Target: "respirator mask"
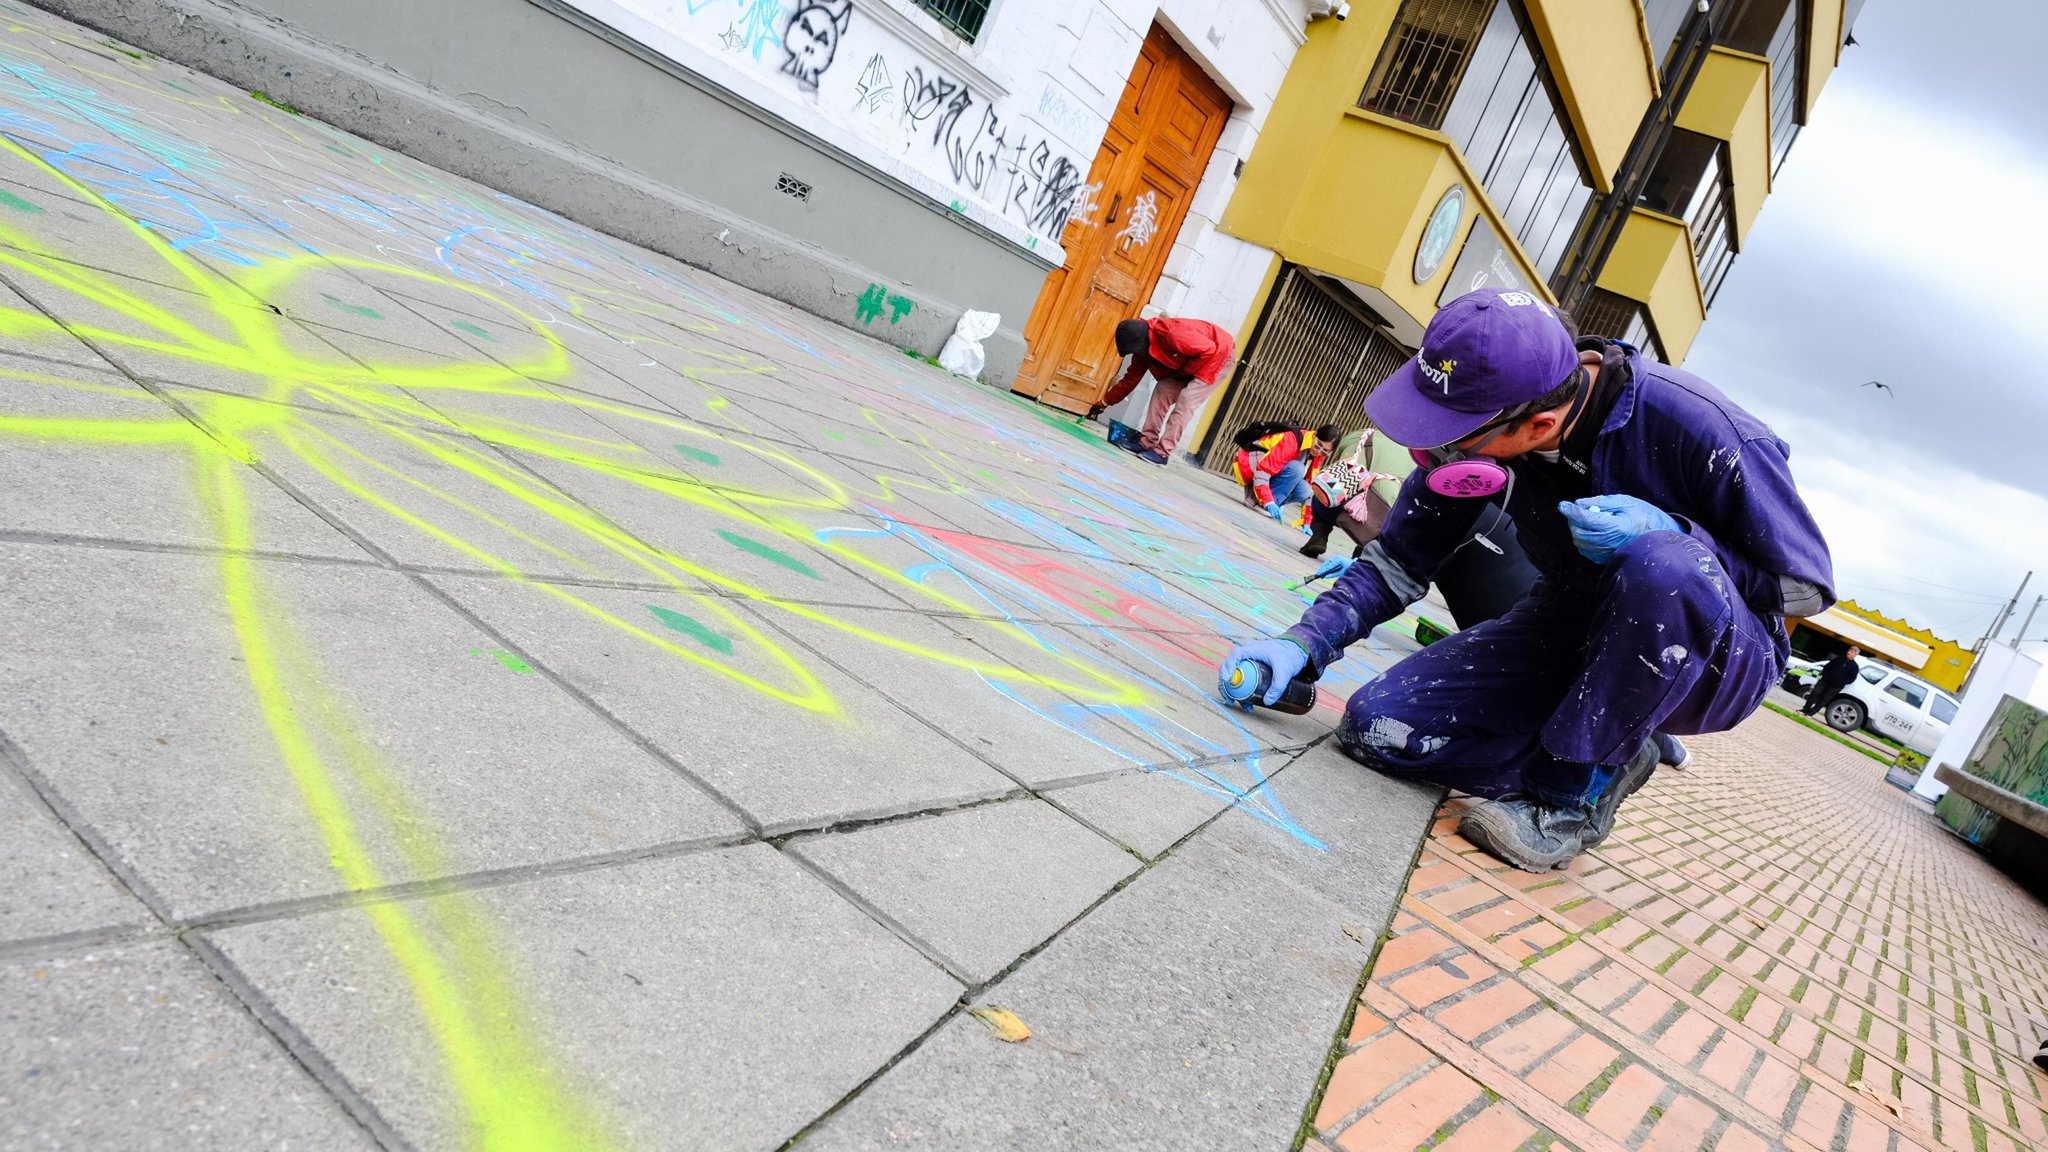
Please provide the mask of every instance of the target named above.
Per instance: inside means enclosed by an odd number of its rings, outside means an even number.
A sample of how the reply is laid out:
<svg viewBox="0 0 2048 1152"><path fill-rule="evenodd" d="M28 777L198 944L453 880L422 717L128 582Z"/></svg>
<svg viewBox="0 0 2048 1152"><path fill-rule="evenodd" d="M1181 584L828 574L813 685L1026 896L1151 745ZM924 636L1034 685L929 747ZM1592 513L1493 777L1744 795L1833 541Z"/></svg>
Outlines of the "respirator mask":
<svg viewBox="0 0 2048 1152"><path fill-rule="evenodd" d="M1512 491L1514 472L1498 459L1481 454L1481 450L1520 421L1540 411L1535 400L1508 409L1472 433L1448 446L1409 449L1416 466L1427 469L1423 482L1433 492L1450 497L1483 498L1506 492L1501 502L1504 506ZM1570 429L1591 395L1586 369L1582 364L1570 379L1577 383L1571 406L1561 426Z"/></svg>

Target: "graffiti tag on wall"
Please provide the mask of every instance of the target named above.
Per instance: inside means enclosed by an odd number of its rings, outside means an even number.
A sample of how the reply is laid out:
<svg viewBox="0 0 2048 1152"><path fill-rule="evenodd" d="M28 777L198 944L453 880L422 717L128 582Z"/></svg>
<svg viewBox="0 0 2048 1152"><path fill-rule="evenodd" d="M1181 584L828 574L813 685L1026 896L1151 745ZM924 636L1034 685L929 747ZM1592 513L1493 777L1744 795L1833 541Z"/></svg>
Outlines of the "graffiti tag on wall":
<svg viewBox="0 0 2048 1152"><path fill-rule="evenodd" d="M807 101L820 121L835 123L905 161L953 191L970 196L1035 233L1057 238L1081 201L1087 171L1075 148L1093 149L1103 125L1050 84L1033 97L992 101L955 73L859 12L854 0L686 0L680 5L652 0L614 0L651 23Z"/></svg>

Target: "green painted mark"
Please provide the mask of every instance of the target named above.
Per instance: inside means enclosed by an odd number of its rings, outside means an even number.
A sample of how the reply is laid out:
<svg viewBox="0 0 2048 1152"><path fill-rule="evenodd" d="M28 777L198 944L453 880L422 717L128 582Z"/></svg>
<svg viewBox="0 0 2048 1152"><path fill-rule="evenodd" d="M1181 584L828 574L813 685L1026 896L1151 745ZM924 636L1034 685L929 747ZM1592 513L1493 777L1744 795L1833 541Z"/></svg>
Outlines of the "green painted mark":
<svg viewBox="0 0 2048 1152"><path fill-rule="evenodd" d="M896 294L892 294L887 297L886 303L890 312L890 323L894 325L900 323L901 319L914 309L914 302L907 297Z"/></svg>
<svg viewBox="0 0 2048 1152"><path fill-rule="evenodd" d="M198 94L170 80L162 81L169 87L180 92L196 97Z"/></svg>
<svg viewBox="0 0 2048 1152"><path fill-rule="evenodd" d="M517 673L532 674L535 670L517 655L505 650L489 650L471 649L471 655L489 655L496 659L504 668Z"/></svg>
<svg viewBox="0 0 2048 1152"><path fill-rule="evenodd" d="M999 478L994 474L984 469L975 469L973 474L992 483L999 482Z"/></svg>
<svg viewBox="0 0 2048 1152"><path fill-rule="evenodd" d="M847 439L844 433L830 429L823 429L824 434L834 439L843 441Z"/></svg>
<svg viewBox="0 0 2048 1152"><path fill-rule="evenodd" d="M858 299L856 306L856 317L865 325L869 325L881 315L887 303L888 295L886 288L878 283L871 283Z"/></svg>
<svg viewBox="0 0 2048 1152"><path fill-rule="evenodd" d="M964 213L964 204L958 200L954 200L949 203L950 210L956 213Z"/></svg>
<svg viewBox="0 0 2048 1152"><path fill-rule="evenodd" d="M769 545L723 529L718 529L716 534L728 543L741 550L771 561L813 579L822 580L822 576L801 560Z"/></svg>
<svg viewBox="0 0 2048 1152"><path fill-rule="evenodd" d="M688 636L708 647L723 654L731 654L735 648L731 639L713 630L691 617L657 605L648 605L649 610L668 628Z"/></svg>
<svg viewBox="0 0 2048 1152"><path fill-rule="evenodd" d="M299 110L287 103L278 100L261 91L251 91L250 97L258 102L295 116L303 115Z"/></svg>
<svg viewBox="0 0 2048 1152"><path fill-rule="evenodd" d="M354 315L381 320L383 318L380 312L371 307L349 303L331 295L323 292L322 297L330 305L340 310Z"/></svg>
<svg viewBox="0 0 2048 1152"><path fill-rule="evenodd" d="M43 211L41 207L6 190L0 188L0 204L18 211L33 213L39 213Z"/></svg>
<svg viewBox="0 0 2048 1152"><path fill-rule="evenodd" d="M685 443L678 443L673 446L675 450L686 458L695 462L715 466L720 464L720 457L716 454Z"/></svg>
<svg viewBox="0 0 2048 1152"><path fill-rule="evenodd" d="M342 156L350 158L355 158L356 154L349 150L333 144L329 143L322 145L330 151Z"/></svg>
<svg viewBox="0 0 2048 1152"><path fill-rule="evenodd" d="M452 327L489 341L495 341L495 337L483 328L465 321L457 320L450 323Z"/></svg>
<svg viewBox="0 0 2048 1152"><path fill-rule="evenodd" d="M1089 426L1075 421L1070 415L1039 406L1033 405L1039 418L1052 428L1072 436L1080 440L1105 447L1110 447L1105 439Z"/></svg>

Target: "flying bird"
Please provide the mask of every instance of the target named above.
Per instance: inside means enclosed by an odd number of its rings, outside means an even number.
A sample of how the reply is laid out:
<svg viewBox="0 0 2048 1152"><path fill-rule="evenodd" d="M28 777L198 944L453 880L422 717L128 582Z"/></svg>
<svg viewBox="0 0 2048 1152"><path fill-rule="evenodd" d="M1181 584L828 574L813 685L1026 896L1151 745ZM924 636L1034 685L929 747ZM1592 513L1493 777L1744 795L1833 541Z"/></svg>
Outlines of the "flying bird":
<svg viewBox="0 0 2048 1152"><path fill-rule="evenodd" d="M1881 390L1895 398L1895 393L1888 384L1873 380L1866 382L1863 386L1870 386Z"/></svg>

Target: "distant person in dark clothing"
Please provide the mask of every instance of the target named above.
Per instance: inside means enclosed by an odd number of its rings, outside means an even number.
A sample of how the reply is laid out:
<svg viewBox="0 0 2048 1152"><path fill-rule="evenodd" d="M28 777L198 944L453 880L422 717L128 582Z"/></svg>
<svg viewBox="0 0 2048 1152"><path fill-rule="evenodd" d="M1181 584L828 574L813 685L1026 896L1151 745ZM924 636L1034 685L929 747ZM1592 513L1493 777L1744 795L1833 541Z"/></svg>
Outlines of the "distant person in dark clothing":
<svg viewBox="0 0 2048 1152"><path fill-rule="evenodd" d="M1859 667L1857 661L1860 651L1859 647L1851 644L1845 653L1830 660L1824 665L1815 683L1809 691L1801 713L1811 717L1816 714L1858 675Z"/></svg>

